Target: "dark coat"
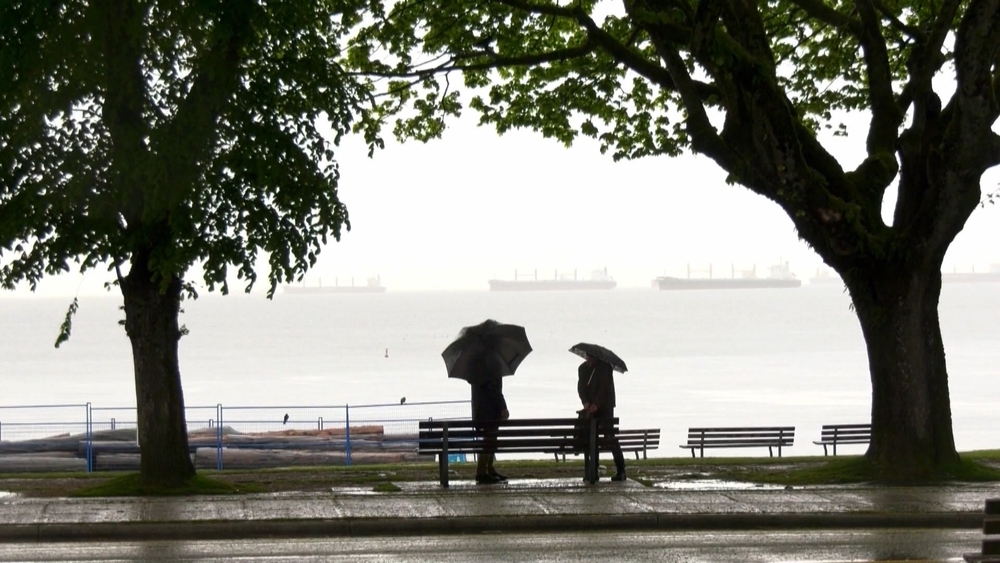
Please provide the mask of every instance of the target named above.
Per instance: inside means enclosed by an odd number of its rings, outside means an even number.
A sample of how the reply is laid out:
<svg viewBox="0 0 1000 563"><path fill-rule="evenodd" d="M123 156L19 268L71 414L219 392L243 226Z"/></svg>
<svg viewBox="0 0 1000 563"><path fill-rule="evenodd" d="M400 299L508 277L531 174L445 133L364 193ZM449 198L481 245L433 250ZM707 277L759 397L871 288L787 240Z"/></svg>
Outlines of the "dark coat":
<svg viewBox="0 0 1000 563"><path fill-rule="evenodd" d="M592 365L586 362L582 363L578 369L578 393L582 402L597 405L598 415L611 413L616 405L615 388L612 368L610 364L598 360Z"/></svg>
<svg viewBox="0 0 1000 563"><path fill-rule="evenodd" d="M501 377L489 379L480 384L471 385L471 395L472 417L473 421L500 421L503 411L508 409L502 391L503 381Z"/></svg>

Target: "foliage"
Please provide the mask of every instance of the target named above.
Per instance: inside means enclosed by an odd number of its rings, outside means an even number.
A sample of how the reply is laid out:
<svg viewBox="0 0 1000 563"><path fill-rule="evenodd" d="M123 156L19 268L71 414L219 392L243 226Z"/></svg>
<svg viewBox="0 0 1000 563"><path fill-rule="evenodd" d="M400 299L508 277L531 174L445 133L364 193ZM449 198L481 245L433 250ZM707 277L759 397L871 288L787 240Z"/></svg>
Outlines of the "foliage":
<svg viewBox="0 0 1000 563"><path fill-rule="evenodd" d="M378 118L393 121L396 136L423 140L443 134L445 120L469 107L500 132L526 127L568 145L581 135L595 138L615 159L677 154L688 149L707 155L729 173L729 178L778 203L794 221L801 236L840 272L853 266L843 255L888 259L919 242L907 229L953 211L936 209L937 197L964 212L970 200L981 201L978 181L951 195L925 190L900 196L893 227L882 220L881 204L885 191L898 179L901 165L894 153L906 142L940 143L937 148L976 161L968 176L977 180L983 170L1000 162L1000 138L989 130L997 118L998 53L1000 12L994 0L951 1L935 4L909 1L826 3L804 0L740 3L719 0L651 2L647 0L558 2L550 0L405 0L380 4L372 21L354 36L348 64L373 78L372 85L383 98ZM845 125L834 120L846 111L863 111L872 115L866 140L867 160L849 172L817 141L816 132L825 128L844 135ZM951 101L943 106L934 81L953 72L959 83ZM460 73L469 95L455 89L455 73ZM944 237L953 237L954 226L938 223ZM957 125L946 132L948 119Z"/></svg>
<svg viewBox="0 0 1000 563"><path fill-rule="evenodd" d="M78 298L75 297L71 303L66 314L63 322L60 327L59 334L54 345L57 349L62 343L67 342L70 337L72 329L72 322L73 316L77 313L79 306Z"/></svg>
<svg viewBox="0 0 1000 563"><path fill-rule="evenodd" d="M267 259L270 296L278 283L301 276L330 237L339 239L342 227L350 228L346 209L337 196L338 171L331 143L320 128L328 123L336 143L363 111L368 94L336 63L343 34L357 22L363 0L329 0L305 2L222 1L0 0L0 191L0 285L7 289L22 281L34 288L43 276L70 270L75 263L81 271L101 266L116 268L141 248L148 251L150 271L164 284L200 264L207 289L228 292L227 278L233 269L249 291L257 280L258 260Z"/></svg>
<svg viewBox="0 0 1000 563"><path fill-rule="evenodd" d="M733 0L402 0L374 4L373 17L353 36L347 64L366 76L382 100L374 121L386 125L393 120L396 136L424 140L442 134L445 121L470 107L500 132L526 127L568 145L581 135L595 138L616 160L694 152L707 156L728 173L727 178L780 205L801 236L844 280L866 339L872 383L872 439L866 456L881 480L940 478L960 462L953 441L947 372L937 312L944 253L983 199L982 173L1000 163L1000 136L993 130L1000 113L1000 0L890 0L740 2ZM847 130L834 119L845 112L868 114L864 161L849 171L819 140L822 127L843 135ZM883 202L890 187L897 191L891 222L883 218ZM455 90L452 78L459 73L469 94Z"/></svg>

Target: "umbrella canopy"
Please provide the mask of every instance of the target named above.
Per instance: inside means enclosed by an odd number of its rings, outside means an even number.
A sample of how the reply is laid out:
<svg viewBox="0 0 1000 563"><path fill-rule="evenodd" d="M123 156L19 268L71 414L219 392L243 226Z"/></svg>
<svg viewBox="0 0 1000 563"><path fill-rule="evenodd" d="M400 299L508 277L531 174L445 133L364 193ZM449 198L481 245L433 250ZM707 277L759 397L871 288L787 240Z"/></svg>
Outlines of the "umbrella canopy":
<svg viewBox="0 0 1000 563"><path fill-rule="evenodd" d="M613 352L605 347L594 344L586 343L578 343L569 349L569 351L580 356L585 358L589 356L612 365L613 370L623 373L627 371L626 363Z"/></svg>
<svg viewBox="0 0 1000 563"><path fill-rule="evenodd" d="M463 328L457 339L446 348L442 354L447 369L448 377L462 379L472 384L480 383L489 378L512 375L523 360L532 350L524 328L520 326L500 323L491 319L479 324Z"/></svg>

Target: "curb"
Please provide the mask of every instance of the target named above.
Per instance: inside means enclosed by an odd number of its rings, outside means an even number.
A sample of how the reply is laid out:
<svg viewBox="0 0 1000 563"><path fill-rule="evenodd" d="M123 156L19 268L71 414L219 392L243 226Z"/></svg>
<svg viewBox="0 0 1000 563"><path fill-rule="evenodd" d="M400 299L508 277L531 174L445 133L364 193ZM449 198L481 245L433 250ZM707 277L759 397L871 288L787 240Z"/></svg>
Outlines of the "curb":
<svg viewBox="0 0 1000 563"><path fill-rule="evenodd" d="M98 523L73 523L0 525L0 542L109 541L158 540L201 540L262 538L361 537L519 532L523 533L596 530L699 531L732 530L774 530L902 528L975 529L982 526L982 512L952 512L946 513L885 514L873 513L713 514L665 514L489 516L463 517L309 519L271 520Z"/></svg>

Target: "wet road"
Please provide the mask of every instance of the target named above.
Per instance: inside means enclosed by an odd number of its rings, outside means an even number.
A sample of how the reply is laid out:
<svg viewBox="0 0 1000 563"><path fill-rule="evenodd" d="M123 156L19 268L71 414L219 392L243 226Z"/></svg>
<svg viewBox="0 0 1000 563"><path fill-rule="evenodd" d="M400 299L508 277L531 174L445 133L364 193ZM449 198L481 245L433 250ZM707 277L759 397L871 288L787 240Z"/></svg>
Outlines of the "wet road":
<svg viewBox="0 0 1000 563"><path fill-rule="evenodd" d="M526 561L549 562L617 561L671 563L736 561L747 562L775 562L814 561L821 562L912 560L935 561L961 561L961 554L977 550L982 536L979 530L880 530L866 531L722 532L654 532L546 534L493 534L417 537L344 538L294 540L148 542L17 544L0 544L0 562L18 561L143 562L178 561L207 562L258 562L308 561L448 563L455 562L512 563Z"/></svg>

